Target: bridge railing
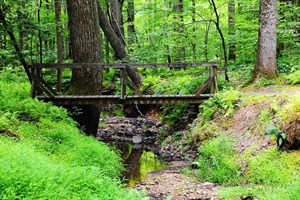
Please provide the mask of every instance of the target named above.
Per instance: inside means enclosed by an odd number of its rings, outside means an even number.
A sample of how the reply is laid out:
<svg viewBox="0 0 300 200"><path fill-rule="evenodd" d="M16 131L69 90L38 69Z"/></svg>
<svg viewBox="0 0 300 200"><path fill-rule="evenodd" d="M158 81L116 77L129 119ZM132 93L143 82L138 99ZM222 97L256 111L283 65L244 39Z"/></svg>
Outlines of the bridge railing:
<svg viewBox="0 0 300 200"><path fill-rule="evenodd" d="M64 98L69 100L76 98L72 96L65 97L67 96L62 95L55 89L44 79L43 74L43 69L63 69L70 68L68 69L85 68L94 68L109 69L111 68L120 70L120 94L118 100L104 101L110 103L111 102L119 102L128 98L128 96L126 93L126 86L127 86L134 91L136 97L140 102L144 97L144 99L157 98L163 98L161 94L160 97L155 96L144 95L134 83L128 78L126 70L128 68L159 68L163 67L172 68L202 67L209 67L209 71L208 78L195 90L193 94L186 98L195 98L201 99L201 96L206 89L210 87L210 94L216 93L218 91L217 74L217 69L218 63L214 62L196 62L194 63L172 63L150 64L134 64L130 63L110 64L100 64L94 63L90 64L36 64L30 65L32 76L33 78L31 86L31 97L37 97L38 99L50 101L58 101L59 98ZM88 96L77 96L77 99L88 99L86 98L97 100L103 102L104 100L104 97L100 95ZM171 99L170 95L164 95L164 99ZM110 95L112 99L116 99L116 95ZM179 95L175 96L173 94L173 100L179 97ZM185 100L182 102L195 102L186 100ZM110 98L107 94L105 98ZM137 100L131 100L133 102L137 102ZM157 101L160 102L167 102L165 101ZM149 99L147 102L151 102ZM131 101L128 100L129 104Z"/></svg>

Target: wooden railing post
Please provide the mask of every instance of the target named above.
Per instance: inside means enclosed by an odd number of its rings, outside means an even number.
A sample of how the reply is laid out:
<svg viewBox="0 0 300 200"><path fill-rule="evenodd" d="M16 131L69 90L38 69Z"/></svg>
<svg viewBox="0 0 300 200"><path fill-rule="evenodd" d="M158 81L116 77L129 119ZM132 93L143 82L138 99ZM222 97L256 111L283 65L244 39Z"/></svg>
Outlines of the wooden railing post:
<svg viewBox="0 0 300 200"><path fill-rule="evenodd" d="M124 99L126 94L126 86L125 82L126 76L126 72L125 70L127 69L124 68L119 69L121 70L120 74L120 78L121 94L121 99Z"/></svg>
<svg viewBox="0 0 300 200"><path fill-rule="evenodd" d="M30 96L33 98L35 98L37 94L36 88L37 90L36 81L36 69L32 68L31 71L31 75L32 79L31 86Z"/></svg>
<svg viewBox="0 0 300 200"><path fill-rule="evenodd" d="M210 93L213 94L217 92L218 92L217 76L217 66L211 66L210 69L210 76L211 82L210 89Z"/></svg>
<svg viewBox="0 0 300 200"><path fill-rule="evenodd" d="M42 73L42 68L37 68L36 71L36 78L37 84L41 85L43 83L40 83L40 79L41 81L43 76ZM42 89L39 87L37 87L37 91L36 89L37 95L42 95L43 93Z"/></svg>

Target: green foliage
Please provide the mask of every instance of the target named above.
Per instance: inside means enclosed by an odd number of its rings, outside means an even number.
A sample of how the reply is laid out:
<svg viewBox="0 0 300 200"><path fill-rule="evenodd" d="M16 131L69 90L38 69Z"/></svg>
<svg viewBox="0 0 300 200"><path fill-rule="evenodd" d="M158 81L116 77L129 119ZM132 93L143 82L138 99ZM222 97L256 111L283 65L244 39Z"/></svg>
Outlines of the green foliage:
<svg viewBox="0 0 300 200"><path fill-rule="evenodd" d="M188 117L190 112L191 112L189 104L178 104L174 105L163 105L162 108L162 114L161 112L162 121L168 123L169 127L172 127L172 130L176 130L179 128L184 128L181 126L185 126L185 125L187 121L187 117Z"/></svg>
<svg viewBox="0 0 300 200"><path fill-rule="evenodd" d="M250 159L247 170L246 176L249 183L260 184L286 184L294 180L294 178L299 178L298 176L294 176L298 171L292 163L290 163L289 157L286 156L286 153L278 151L275 147L265 152L261 153Z"/></svg>
<svg viewBox="0 0 300 200"><path fill-rule="evenodd" d="M199 114L204 118L205 121L209 121L216 112L220 112L224 117L232 115L234 111L238 106L238 99L240 98L241 94L240 92L231 88L227 90L225 90L216 94L212 97L205 101L204 102L204 103L199 106L202 110L203 111Z"/></svg>
<svg viewBox="0 0 300 200"><path fill-rule="evenodd" d="M286 138L286 134L284 133L276 127L272 125L268 125L266 129L266 136L267 134L269 138L274 137L276 138L278 148L280 148L283 142Z"/></svg>
<svg viewBox="0 0 300 200"><path fill-rule="evenodd" d="M5 138L1 138L0 143L0 153L1 157L0 164L1 169L0 184L0 198L3 199L141 199L141 195L132 191L127 192L123 189L121 189L121 182L116 178L108 178L101 169L95 166L71 166L65 163L55 163L48 157L38 152L21 142L15 142Z"/></svg>
<svg viewBox="0 0 300 200"><path fill-rule="evenodd" d="M248 160L244 175L241 181L242 183L238 186L222 188L219 193L219 198L228 200L237 199L241 197L249 196L255 198L263 200L276 199L299 199L300 186L299 188L300 178L298 173L299 171L299 165L300 161L299 156L299 152L283 152L279 151L275 148L272 148L265 151L263 151L252 157Z"/></svg>
<svg viewBox="0 0 300 200"><path fill-rule="evenodd" d="M119 179L120 174L123 169L120 156L115 153L108 145L98 141L94 138L85 136L76 128L76 124L69 116L65 109L56 107L48 103L43 103L29 97L29 85L12 79L7 79L6 81L0 80L0 129L9 131L12 134L0 134L0 199L140 199L144 198L140 194L133 190L125 190L122 185Z"/></svg>
<svg viewBox="0 0 300 200"><path fill-rule="evenodd" d="M289 84L293 85L298 84L300 84L300 69L299 69L297 70L296 70L292 73L287 76L288 80L289 80ZM300 68L299 66L298 68Z"/></svg>
<svg viewBox="0 0 300 200"><path fill-rule="evenodd" d="M298 118L299 120L300 108L300 100L299 96L295 95L295 96L289 98L289 102L288 102L278 111L277 116L281 127L282 126L283 126L290 123L294 123Z"/></svg>
<svg viewBox="0 0 300 200"><path fill-rule="evenodd" d="M195 175L202 181L207 181L222 184L226 184L233 185L237 184L240 178L240 174L236 156L238 156L234 148L234 141L228 138L224 135L219 136L221 137L207 141L201 146L199 148L199 155L198 162L200 166L198 170L196 171Z"/></svg>
<svg viewBox="0 0 300 200"><path fill-rule="evenodd" d="M278 184L280 185L251 185L239 186L235 187L221 188L221 189L218 194L219 198L226 200L237 200L242 198L247 197L254 199L267 200L281 200L285 199L292 200L299 200L300 187L299 186L300 181L298 181L293 183L284 185Z"/></svg>

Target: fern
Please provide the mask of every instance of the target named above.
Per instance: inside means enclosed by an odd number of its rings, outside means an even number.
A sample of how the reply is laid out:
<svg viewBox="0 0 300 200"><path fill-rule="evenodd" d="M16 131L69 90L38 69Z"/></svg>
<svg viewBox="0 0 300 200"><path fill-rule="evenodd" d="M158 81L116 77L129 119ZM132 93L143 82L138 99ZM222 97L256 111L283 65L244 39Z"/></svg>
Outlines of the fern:
<svg viewBox="0 0 300 200"><path fill-rule="evenodd" d="M207 121L212 118L213 114L217 112L221 113L225 116L229 116L233 114L234 110L238 107L238 99L240 98L241 94L238 90L228 89L216 94L215 96L210 98L201 105L199 106L202 110L201 116Z"/></svg>

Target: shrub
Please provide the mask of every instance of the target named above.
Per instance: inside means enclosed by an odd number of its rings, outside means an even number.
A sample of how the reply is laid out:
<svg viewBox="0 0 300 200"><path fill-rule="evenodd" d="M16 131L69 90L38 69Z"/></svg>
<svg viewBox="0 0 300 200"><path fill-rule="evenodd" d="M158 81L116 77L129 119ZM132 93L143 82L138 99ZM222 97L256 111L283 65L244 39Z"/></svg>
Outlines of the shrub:
<svg viewBox="0 0 300 200"><path fill-rule="evenodd" d="M0 134L0 199L143 199L142 195L133 190L125 190L119 179L121 170L123 169L120 156L115 153L108 145L98 141L94 138L85 136L76 128L76 124L69 116L65 109L56 107L48 103L43 103L29 97L29 85L12 79L4 80L0 80L0 130L5 130L8 134Z"/></svg>
<svg viewBox="0 0 300 200"><path fill-rule="evenodd" d="M234 111L238 106L238 99L240 98L241 94L240 92L231 88L226 90L225 90L216 94L212 97L205 101L203 101L205 102L199 106L203 110L200 114L204 119L206 121L210 120L214 113L217 112L221 112L225 117L228 116L232 115Z"/></svg>
<svg viewBox="0 0 300 200"><path fill-rule="evenodd" d="M294 176L297 172L294 165L292 164L295 160L291 162L291 158L288 157L286 153L278 151L276 148L273 148L261 153L250 159L247 170L246 178L248 182L258 184L286 184L292 181Z"/></svg>
<svg viewBox="0 0 300 200"><path fill-rule="evenodd" d="M234 141L227 139L225 135L221 135L220 137L204 142L203 146L200 146L198 162L200 167L197 171L195 175L202 181L206 181L213 182L221 184L225 183L226 184L237 184L240 178L239 167L236 161L235 157L237 154L234 147Z"/></svg>
<svg viewBox="0 0 300 200"><path fill-rule="evenodd" d="M71 166L66 163L53 163L49 157L45 156L31 148L29 148L21 142L16 142L9 139L1 138L0 143L0 166L1 170L0 181L0 198L3 199L140 199L143 197L136 192L132 191L126 192L125 189L122 189L120 181L116 178L109 178L100 168L91 166Z"/></svg>

